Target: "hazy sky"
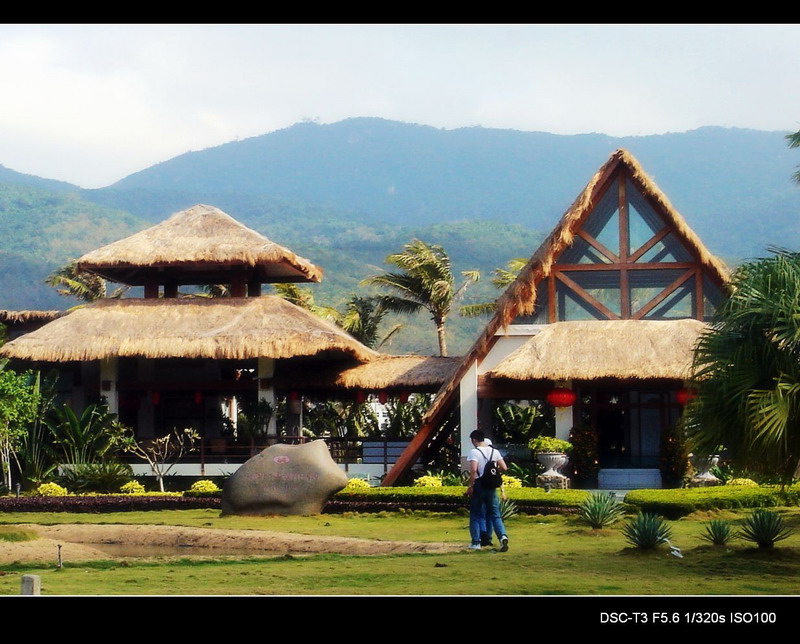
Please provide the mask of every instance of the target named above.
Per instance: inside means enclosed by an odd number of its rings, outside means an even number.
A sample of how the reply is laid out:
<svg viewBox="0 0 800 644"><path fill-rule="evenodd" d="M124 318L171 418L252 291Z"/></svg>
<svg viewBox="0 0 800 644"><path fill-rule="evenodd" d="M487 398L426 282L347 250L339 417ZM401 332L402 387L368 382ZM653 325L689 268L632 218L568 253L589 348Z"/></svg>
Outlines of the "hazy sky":
<svg viewBox="0 0 800 644"><path fill-rule="evenodd" d="M800 25L249 25L0 25L0 164L17 171L68 181L88 188L105 186L129 174L182 153L281 129L306 118L328 123L355 116L373 116L446 128L477 126L570 134L596 132L617 136L680 132L708 125L787 131L800 129Z"/></svg>

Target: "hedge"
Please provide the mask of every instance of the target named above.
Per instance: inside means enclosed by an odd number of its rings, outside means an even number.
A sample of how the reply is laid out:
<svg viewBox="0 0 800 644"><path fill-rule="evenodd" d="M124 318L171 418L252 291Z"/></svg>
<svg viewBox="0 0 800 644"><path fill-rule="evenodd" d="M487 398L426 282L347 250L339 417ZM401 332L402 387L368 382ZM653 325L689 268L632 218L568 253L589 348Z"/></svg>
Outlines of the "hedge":
<svg viewBox="0 0 800 644"><path fill-rule="evenodd" d="M93 513L204 508L220 509L219 493L208 495L163 496L153 493L145 495L105 495L50 497L22 496L18 498L10 496L0 498L0 511L13 512L58 512ZM453 512L468 507L468 500L465 494L466 487L445 487L429 488L409 487L379 488L337 493L329 501L324 510L326 513L396 511L402 509L413 509L446 512ZM515 502L519 512L530 514L575 511L588 493L580 490L552 490L549 494L538 488L513 488L507 490L507 496Z"/></svg>
<svg viewBox="0 0 800 644"><path fill-rule="evenodd" d="M671 519L679 518L698 510L728 509L800 505L800 484L786 488L783 492L778 486L745 487L739 486L721 486L697 488L653 490L649 489L632 491L627 494L624 501L642 511L656 513Z"/></svg>

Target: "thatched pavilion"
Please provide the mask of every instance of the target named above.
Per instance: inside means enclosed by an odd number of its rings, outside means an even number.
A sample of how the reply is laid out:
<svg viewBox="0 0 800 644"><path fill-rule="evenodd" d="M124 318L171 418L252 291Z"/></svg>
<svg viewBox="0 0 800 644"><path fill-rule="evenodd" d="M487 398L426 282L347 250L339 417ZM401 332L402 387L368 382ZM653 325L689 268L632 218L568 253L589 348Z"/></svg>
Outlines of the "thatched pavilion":
<svg viewBox="0 0 800 644"><path fill-rule="evenodd" d="M77 308L64 315L48 315L49 322L1 347L2 356L36 363L57 364L62 373L63 393L77 410L102 396L125 424L134 427L139 437L153 437L176 427L194 426L208 439L222 434L227 426L222 412L226 398L256 397L274 404L276 388L292 387L294 393L343 391L350 386L369 389L436 388L449 376L440 365L424 367L424 358L402 357L397 362L366 347L336 326L279 297L260 295L262 282L318 282L323 274L317 266L241 224L215 207L199 205L175 214L158 225L84 255L78 261L78 267L119 283L143 287L144 298L105 299ZM180 285L229 284L231 297L179 296ZM359 371L358 366L377 359L384 369ZM274 415L269 432L275 432Z"/></svg>
<svg viewBox="0 0 800 644"><path fill-rule="evenodd" d="M393 485L431 442L440 441L444 422L454 416L459 420L462 456L469 450L469 433L476 428L490 430L494 401L514 399L544 399L550 394L565 394L555 410L556 436L567 439L572 427L587 423L600 434L601 486L661 485L658 467L661 436L681 415L680 394L691 369L693 348L699 333L724 296L727 269L705 246L629 152L617 149L593 177L497 303L495 313L450 380L442 386L416 437L383 482Z"/></svg>

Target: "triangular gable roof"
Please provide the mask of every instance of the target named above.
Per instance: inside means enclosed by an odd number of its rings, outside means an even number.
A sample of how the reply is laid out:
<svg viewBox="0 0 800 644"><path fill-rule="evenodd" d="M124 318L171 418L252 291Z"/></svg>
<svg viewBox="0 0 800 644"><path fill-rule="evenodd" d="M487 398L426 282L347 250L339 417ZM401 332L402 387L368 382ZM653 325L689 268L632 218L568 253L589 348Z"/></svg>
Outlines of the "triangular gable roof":
<svg viewBox="0 0 800 644"><path fill-rule="evenodd" d="M458 392L460 381L474 362L483 359L491 348L498 329L505 328L518 316L532 314L536 303L536 287L541 280L549 276L553 266L563 251L572 245L579 227L593 209L608 183L623 165L628 171L631 179L643 193L657 204L659 212L680 236L689 249L696 253L702 265L721 282L727 282L729 272L724 263L709 252L701 240L650 177L646 174L637 160L627 150L619 149L612 153L607 162L598 170L562 217L554 229L540 246L497 302L497 310L467 354L451 379L442 386L423 420L420 430L385 478L382 485L392 485L417 458L440 422L454 394Z"/></svg>
<svg viewBox="0 0 800 644"><path fill-rule="evenodd" d="M96 273L111 280L129 284L142 282L142 271L159 267L173 268L224 265L246 265L258 268L264 281L304 281L319 282L322 278L322 270L307 260L242 224L216 207L199 204L188 209L175 213L163 222L123 239L87 253L76 262L80 270Z"/></svg>

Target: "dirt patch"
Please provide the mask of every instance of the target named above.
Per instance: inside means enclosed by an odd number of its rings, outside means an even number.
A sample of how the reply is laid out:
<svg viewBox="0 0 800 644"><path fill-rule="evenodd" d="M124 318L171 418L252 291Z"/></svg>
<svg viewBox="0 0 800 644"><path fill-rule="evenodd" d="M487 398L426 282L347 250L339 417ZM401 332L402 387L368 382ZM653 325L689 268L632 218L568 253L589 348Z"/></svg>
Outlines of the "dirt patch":
<svg viewBox="0 0 800 644"><path fill-rule="evenodd" d="M226 550L246 550L255 555L268 555L334 553L357 555L454 552L464 548L459 544L374 540L329 536L315 536L259 530L233 530L151 525L108 525L65 524L53 526L27 525L21 527L35 531L41 538L34 541L20 542L0 542L0 563L25 562L56 562L59 544L62 545L62 558L66 561L81 561L115 558L101 549L103 544L125 544L130 549L158 546L181 548L192 548L195 553L199 550L205 555L212 556Z"/></svg>

